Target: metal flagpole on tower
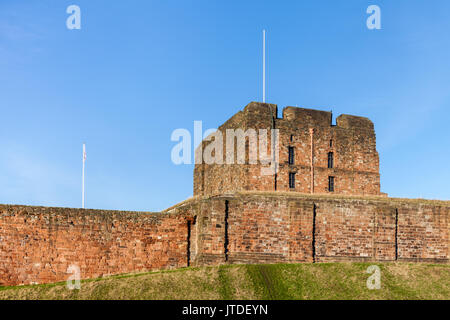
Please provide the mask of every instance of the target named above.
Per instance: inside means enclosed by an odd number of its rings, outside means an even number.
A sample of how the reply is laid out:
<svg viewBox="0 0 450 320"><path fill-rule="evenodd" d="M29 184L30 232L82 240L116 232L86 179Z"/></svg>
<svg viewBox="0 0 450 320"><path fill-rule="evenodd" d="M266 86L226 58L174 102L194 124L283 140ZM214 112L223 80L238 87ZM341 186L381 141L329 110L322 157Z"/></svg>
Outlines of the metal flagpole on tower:
<svg viewBox="0 0 450 320"><path fill-rule="evenodd" d="M85 168L86 152L86 148L84 143L83 146L83 159L82 176L82 207L84 210L85 206L85 186L84 188L85 182Z"/></svg>
<svg viewBox="0 0 450 320"><path fill-rule="evenodd" d="M265 37L266 31L267 30L263 29L263 101L265 104Z"/></svg>

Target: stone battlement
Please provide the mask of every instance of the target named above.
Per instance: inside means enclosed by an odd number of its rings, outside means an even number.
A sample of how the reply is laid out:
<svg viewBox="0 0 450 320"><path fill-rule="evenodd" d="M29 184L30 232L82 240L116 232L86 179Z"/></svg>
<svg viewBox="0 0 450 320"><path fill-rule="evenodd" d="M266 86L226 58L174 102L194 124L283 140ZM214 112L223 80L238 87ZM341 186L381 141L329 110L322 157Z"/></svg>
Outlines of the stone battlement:
<svg viewBox="0 0 450 320"><path fill-rule="evenodd" d="M276 104L272 104L256 102L251 102L243 109L243 113L248 115L250 113L255 114L259 117L271 117L276 120L286 120L295 122L295 125L311 127L328 127L333 126L332 121L332 112L313 109L290 106L287 106L283 109L281 118L278 117L278 107ZM365 130L374 130L373 122L368 118L359 116L343 114L336 118L336 126L344 129ZM242 112L241 110L238 114Z"/></svg>

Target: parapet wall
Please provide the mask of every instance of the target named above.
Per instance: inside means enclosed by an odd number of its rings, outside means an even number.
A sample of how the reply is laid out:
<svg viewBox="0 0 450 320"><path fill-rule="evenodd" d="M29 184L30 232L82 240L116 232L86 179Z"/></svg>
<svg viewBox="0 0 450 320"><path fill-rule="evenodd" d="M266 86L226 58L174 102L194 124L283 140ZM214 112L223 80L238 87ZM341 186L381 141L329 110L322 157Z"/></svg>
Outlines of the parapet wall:
<svg viewBox="0 0 450 320"><path fill-rule="evenodd" d="M203 247L196 257L196 264L227 263L323 262L338 261L406 261L444 263L449 263L449 224L450 202L439 202L385 198L314 196L285 193L248 192L230 196L222 196L209 199L207 205L212 209L198 212L198 234L202 235Z"/></svg>
<svg viewBox="0 0 450 320"><path fill-rule="evenodd" d="M65 281L70 275L67 270L70 265L80 266L81 278L93 278L116 274L181 267L233 263L253 263L357 261L401 261L449 263L449 227L450 201L409 200L378 197L324 196L277 192L246 192L219 196L196 198L184 202L162 213L146 213L0 205L0 286Z"/></svg>
<svg viewBox="0 0 450 320"><path fill-rule="evenodd" d="M184 267L187 263L187 237L186 218L179 214L146 213L37 207L0 205L0 286L37 283L48 283L66 280L69 276L67 270L70 265L77 265L80 269L82 278L94 278L112 274L118 274L157 269Z"/></svg>

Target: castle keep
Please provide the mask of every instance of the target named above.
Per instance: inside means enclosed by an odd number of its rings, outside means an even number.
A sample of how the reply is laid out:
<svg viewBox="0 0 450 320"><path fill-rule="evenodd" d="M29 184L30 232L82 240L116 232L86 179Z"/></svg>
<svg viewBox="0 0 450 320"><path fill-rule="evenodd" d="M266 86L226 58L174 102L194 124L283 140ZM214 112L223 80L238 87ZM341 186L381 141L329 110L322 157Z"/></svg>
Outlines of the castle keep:
<svg viewBox="0 0 450 320"><path fill-rule="evenodd" d="M248 154L253 148L251 140L243 140L246 156L245 163L197 163L194 172L194 197L162 212L130 212L0 205L0 286L63 281L69 278L69 266L75 265L80 268L82 278L92 278L115 274L180 267L234 263L251 263L355 261L399 261L449 263L450 201L439 201L389 198L380 192L379 158L376 149L374 126L369 119L346 115L339 116L333 126L331 112L290 107L284 108L282 118L277 118L277 105L252 102L221 126L218 130L224 132L222 139L227 140L227 129L278 129L279 155L275 174L261 175L262 164L250 164ZM200 149L206 148L213 140L205 140ZM268 152L274 149L270 142L266 147ZM234 147L239 149L237 139Z"/></svg>
<svg viewBox="0 0 450 320"><path fill-rule="evenodd" d="M229 129L249 131L278 129L278 168L274 175L261 175L261 165L249 164L250 148L256 149L256 139L252 145L248 137L235 141L235 152L240 142L245 144L246 163L242 164L237 163L231 164L196 164L194 172L194 195L209 195L240 191L292 191L304 193L326 193L356 195L380 195L379 157L376 148L374 125L369 119L350 115L342 115L336 118L336 125L332 125L332 113L328 112L294 107L284 107L282 119L277 117L277 105L271 104L252 102L218 128L223 137L224 154L226 154L226 144L234 139L228 139L227 133ZM209 142L205 140L202 145L203 151ZM200 150L196 150L197 157Z"/></svg>

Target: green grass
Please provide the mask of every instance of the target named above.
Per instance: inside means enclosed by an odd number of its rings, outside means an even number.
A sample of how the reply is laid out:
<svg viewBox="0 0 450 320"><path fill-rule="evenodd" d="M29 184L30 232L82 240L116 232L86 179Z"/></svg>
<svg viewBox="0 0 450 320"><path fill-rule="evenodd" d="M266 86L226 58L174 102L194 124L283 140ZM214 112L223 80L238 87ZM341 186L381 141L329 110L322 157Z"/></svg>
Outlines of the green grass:
<svg viewBox="0 0 450 320"><path fill-rule="evenodd" d="M227 265L211 267L184 268L175 270L147 273L123 275L82 281L80 290L67 290L65 282L52 284L0 288L0 299L161 299L184 299L193 300L202 299L215 300L224 299L228 300L251 299L279 299L283 300L296 299L419 299L450 299L450 265L442 265L403 263L377 263L381 271L381 290L369 290L365 284L370 274L366 273L367 268L374 263L321 263L319 264L283 264L261 265Z"/></svg>

